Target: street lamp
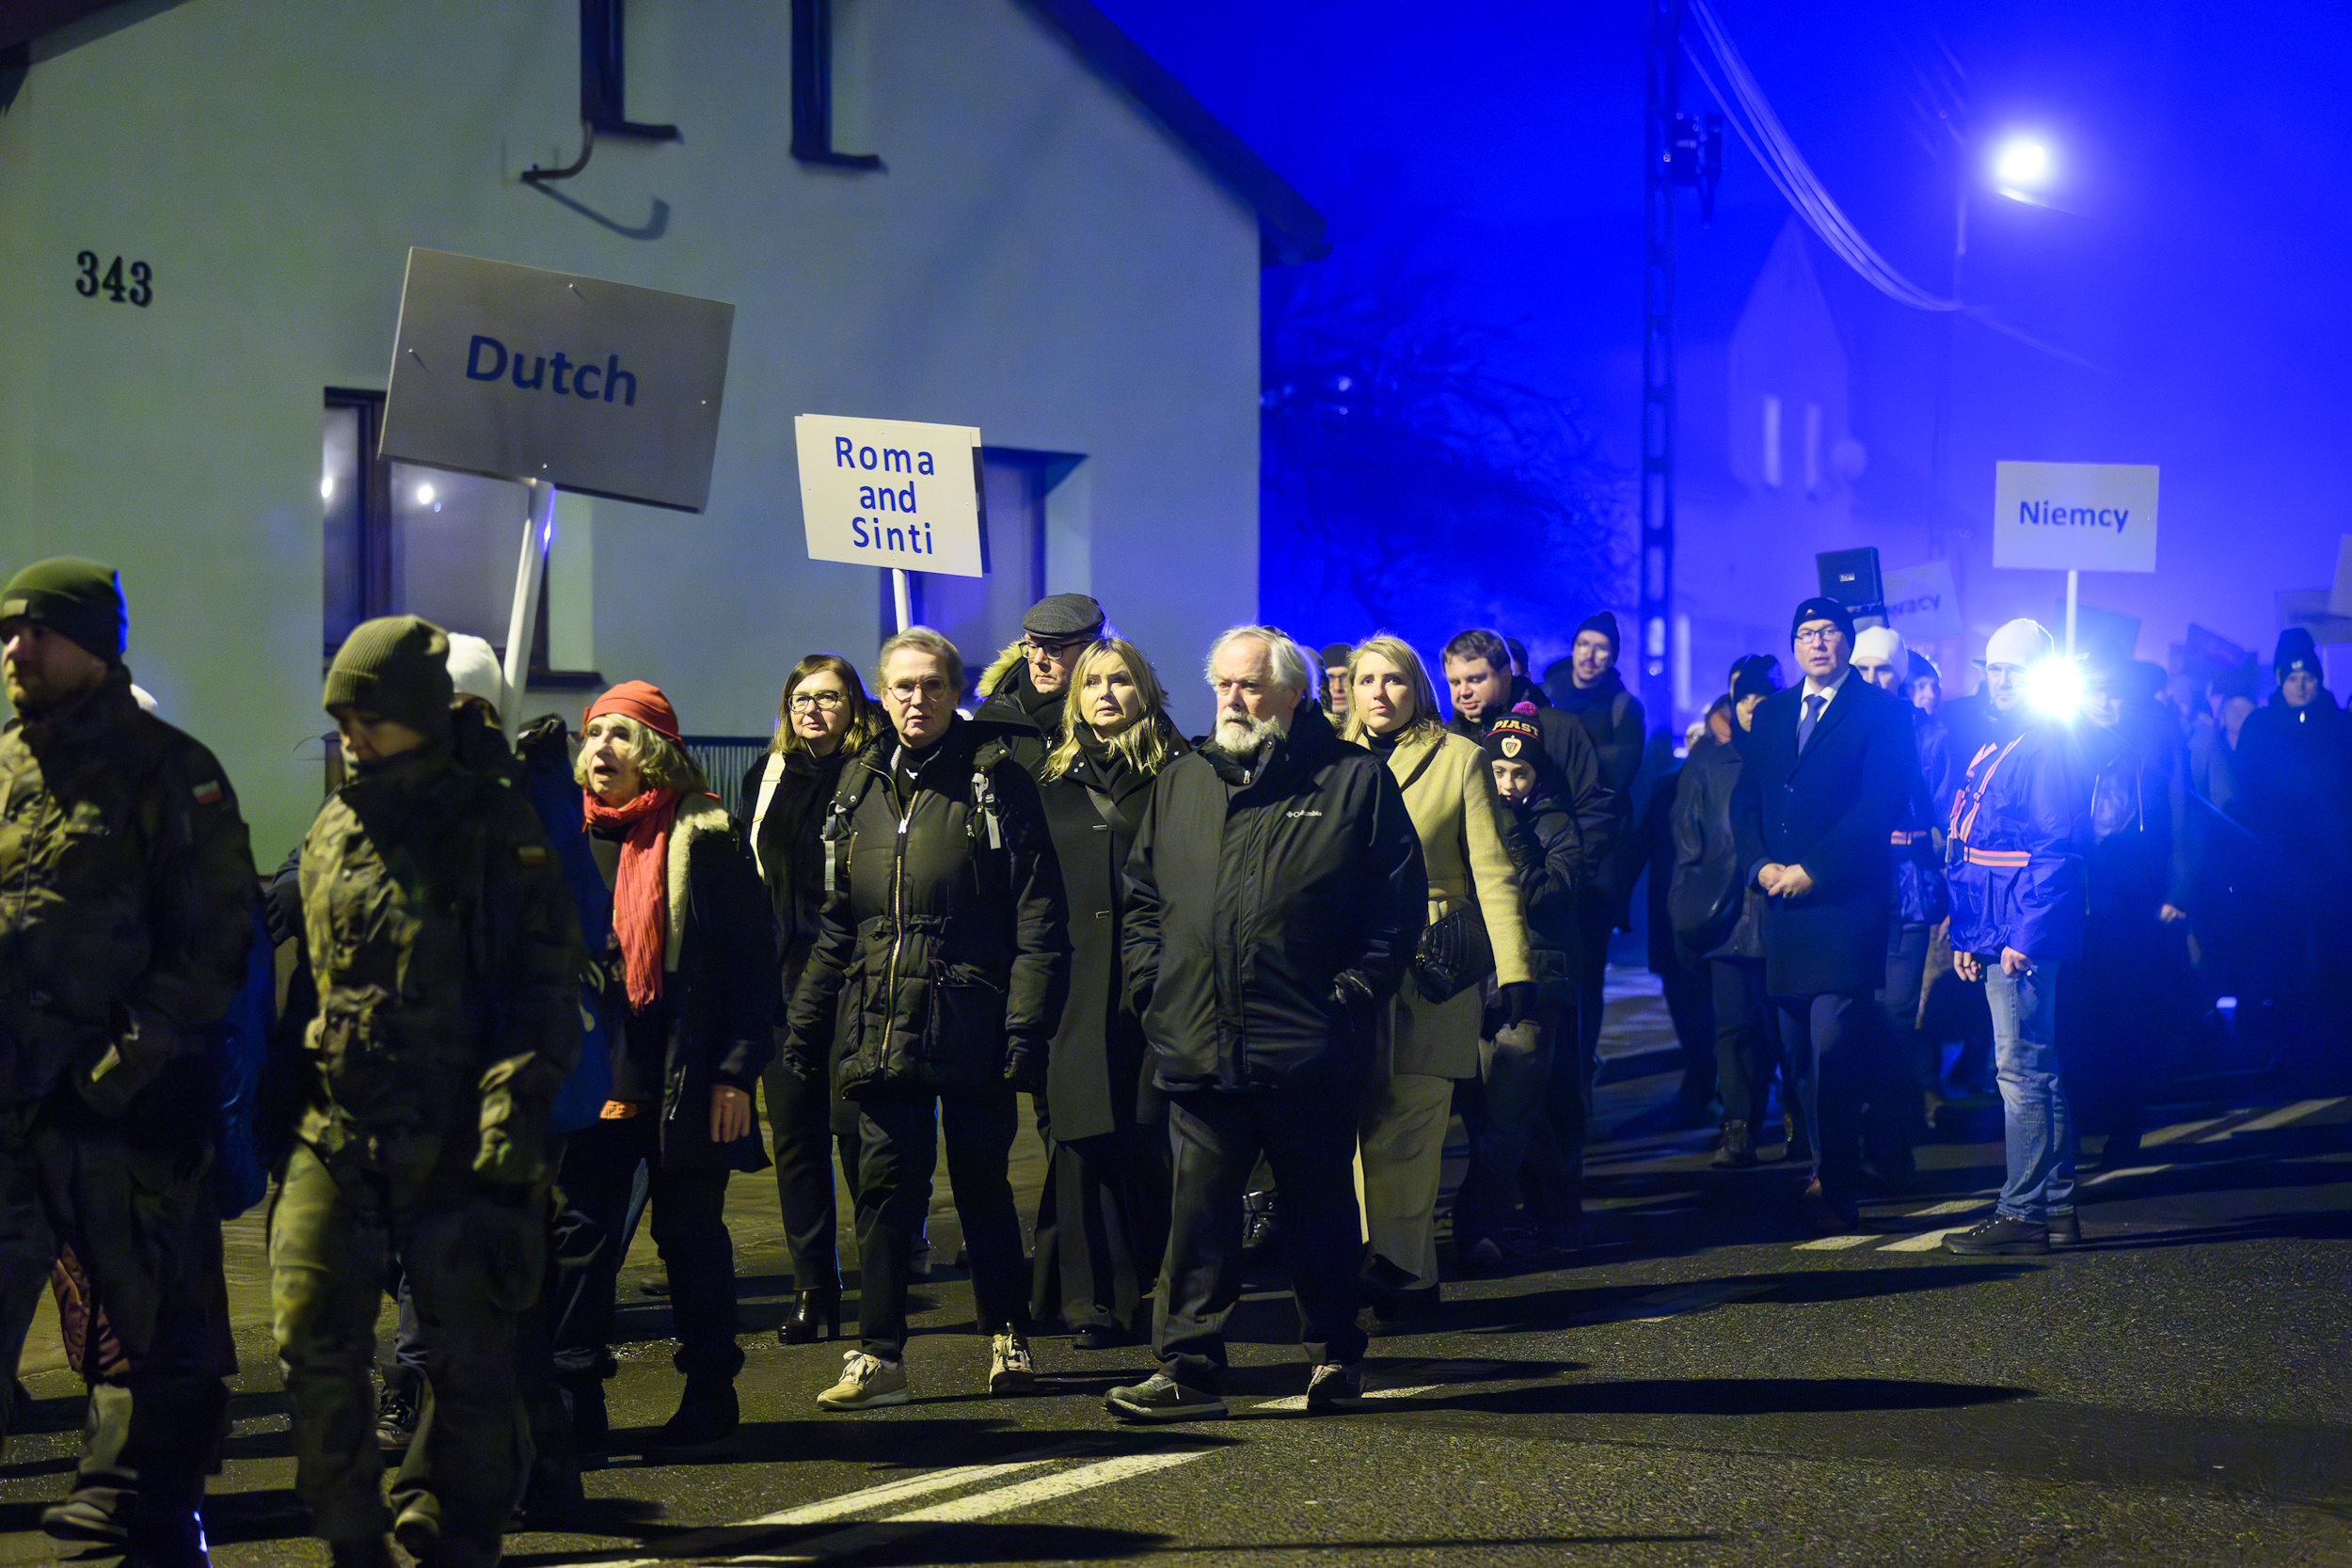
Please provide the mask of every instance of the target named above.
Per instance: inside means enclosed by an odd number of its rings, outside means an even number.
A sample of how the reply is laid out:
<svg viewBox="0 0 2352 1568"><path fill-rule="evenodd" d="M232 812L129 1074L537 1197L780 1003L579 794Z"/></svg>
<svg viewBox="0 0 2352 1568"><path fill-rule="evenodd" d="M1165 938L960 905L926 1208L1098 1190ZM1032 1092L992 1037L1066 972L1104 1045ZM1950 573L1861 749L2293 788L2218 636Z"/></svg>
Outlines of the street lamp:
<svg viewBox="0 0 2352 1568"><path fill-rule="evenodd" d="M2047 144L2030 136L2019 135L2002 144L1994 161L1992 171L1994 189L2005 198L2032 205L2048 206L2041 194L2051 183L2052 161Z"/></svg>

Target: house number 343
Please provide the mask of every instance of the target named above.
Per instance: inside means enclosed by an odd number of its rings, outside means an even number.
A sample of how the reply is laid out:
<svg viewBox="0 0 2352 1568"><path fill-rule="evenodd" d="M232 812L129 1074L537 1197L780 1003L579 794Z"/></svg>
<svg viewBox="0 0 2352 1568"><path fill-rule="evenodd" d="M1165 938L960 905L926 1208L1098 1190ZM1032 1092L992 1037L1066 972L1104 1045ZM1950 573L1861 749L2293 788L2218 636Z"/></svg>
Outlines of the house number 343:
<svg viewBox="0 0 2352 1568"><path fill-rule="evenodd" d="M152 270L148 262L137 260L127 264L119 255L114 258L102 276L100 257L93 251L84 250L77 254L75 290L82 297L94 298L103 291L111 301L146 308L152 300Z"/></svg>

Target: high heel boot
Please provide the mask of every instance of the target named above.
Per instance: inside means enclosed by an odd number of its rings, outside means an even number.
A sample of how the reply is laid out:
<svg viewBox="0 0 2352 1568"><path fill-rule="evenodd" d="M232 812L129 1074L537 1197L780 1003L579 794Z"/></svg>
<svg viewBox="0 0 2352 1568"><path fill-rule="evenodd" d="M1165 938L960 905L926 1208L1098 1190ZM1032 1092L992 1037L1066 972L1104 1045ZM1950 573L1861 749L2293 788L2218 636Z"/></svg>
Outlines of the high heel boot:
<svg viewBox="0 0 2352 1568"><path fill-rule="evenodd" d="M838 1337L841 1313L841 1289L833 1287L804 1289L798 1291L793 1308L776 1331L779 1341L785 1344L799 1344Z"/></svg>

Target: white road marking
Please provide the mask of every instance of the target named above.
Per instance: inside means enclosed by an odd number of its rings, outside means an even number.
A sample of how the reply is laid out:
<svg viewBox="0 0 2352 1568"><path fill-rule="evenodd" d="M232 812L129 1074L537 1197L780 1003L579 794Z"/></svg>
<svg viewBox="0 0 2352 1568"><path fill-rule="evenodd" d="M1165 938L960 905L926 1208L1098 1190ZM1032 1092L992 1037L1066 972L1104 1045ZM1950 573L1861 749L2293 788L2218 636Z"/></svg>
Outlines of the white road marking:
<svg viewBox="0 0 2352 1568"><path fill-rule="evenodd" d="M2197 1140L2201 1143L2221 1142L2240 1132L2257 1132L2274 1130L2293 1123L2324 1109L2342 1103L2344 1097L2302 1101L2221 1132L2210 1133Z"/></svg>
<svg viewBox="0 0 2352 1568"><path fill-rule="evenodd" d="M893 1506L918 1497L996 1479L1048 1464L1049 1459L1041 1458L994 1464L968 1465L903 1478L744 1522L746 1528L803 1525L828 1522L876 1508Z"/></svg>
<svg viewBox="0 0 2352 1568"><path fill-rule="evenodd" d="M1909 1219L1915 1219L1952 1215L1969 1212L1986 1206L1990 1199L1982 1196L1948 1200L1900 1216Z"/></svg>
<svg viewBox="0 0 2352 1568"><path fill-rule="evenodd" d="M996 1515L1204 1457L1211 1449L1191 1449L1121 1456L889 1517L886 1524L968 1522Z"/></svg>
<svg viewBox="0 0 2352 1568"><path fill-rule="evenodd" d="M1947 1236L1971 1227L1964 1226L1955 1226L1933 1229L1896 1240L1877 1249L1885 1252L1926 1252L1939 1249Z"/></svg>
<svg viewBox="0 0 2352 1568"><path fill-rule="evenodd" d="M1794 1244L1796 1249L1834 1251L1856 1247L1878 1238L1873 1233L1848 1233L1822 1237Z"/></svg>
<svg viewBox="0 0 2352 1568"><path fill-rule="evenodd" d="M2085 1186L2095 1185L2121 1179L2158 1174L2177 1168L2172 1164L2163 1164L2101 1171L2081 1183Z"/></svg>
<svg viewBox="0 0 2352 1568"><path fill-rule="evenodd" d="M2238 1111L2233 1111L2220 1117L2171 1125L2146 1134L2141 1140L2141 1148L2156 1147L2190 1138L2199 1133L2207 1132L2243 1113Z"/></svg>
<svg viewBox="0 0 2352 1568"><path fill-rule="evenodd" d="M1306 1410L1306 1397L1302 1394L1259 1402L1247 1407L1253 1411L1285 1412ZM1365 1400L1410 1398L1434 1391L1438 1385L1403 1387L1368 1388L1363 1396Z"/></svg>

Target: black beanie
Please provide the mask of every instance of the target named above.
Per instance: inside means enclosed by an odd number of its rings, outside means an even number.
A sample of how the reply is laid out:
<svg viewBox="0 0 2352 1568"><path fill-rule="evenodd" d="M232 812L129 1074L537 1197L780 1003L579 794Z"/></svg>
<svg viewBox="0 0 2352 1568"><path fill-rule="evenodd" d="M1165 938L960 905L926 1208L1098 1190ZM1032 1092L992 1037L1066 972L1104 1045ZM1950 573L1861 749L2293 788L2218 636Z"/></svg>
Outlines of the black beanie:
<svg viewBox="0 0 2352 1568"><path fill-rule="evenodd" d="M1577 628L1578 635L1587 631L1598 632L1608 640L1613 657L1617 654L1621 646L1618 625L1613 613L1602 610L1586 618Z"/></svg>
<svg viewBox="0 0 2352 1568"><path fill-rule="evenodd" d="M2313 639L2308 627L2291 626L2280 632L2274 657L2274 680L2282 683L2286 675L2299 669L2324 680L2324 672Z"/></svg>
<svg viewBox="0 0 2352 1568"><path fill-rule="evenodd" d="M1504 761L1526 763L1541 772L1545 752L1541 727L1533 704L1521 703L1495 721L1480 741L1488 762Z"/></svg>
<svg viewBox="0 0 2352 1568"><path fill-rule="evenodd" d="M448 736L453 686L448 668L449 640L438 626L413 615L371 619L356 628L335 657L326 681L323 705L331 713L341 707L358 708L404 724L431 738Z"/></svg>
<svg viewBox="0 0 2352 1568"><path fill-rule="evenodd" d="M101 562L78 558L56 558L40 562L20 571L0 593L0 621L23 617L51 629L109 663L119 661L126 644L127 620L118 572Z"/></svg>
<svg viewBox="0 0 2352 1568"><path fill-rule="evenodd" d="M1851 615L1847 608L1833 599L1818 596L1804 601L1797 609L1792 619L1790 636L1793 643L1797 630L1810 621L1829 620L1841 631L1850 645L1854 640L1855 630Z"/></svg>
<svg viewBox="0 0 2352 1568"><path fill-rule="evenodd" d="M1735 702L1750 696L1769 697L1782 689L1778 674L1779 661L1775 656L1757 654L1743 657L1733 665L1730 676L1730 694Z"/></svg>

